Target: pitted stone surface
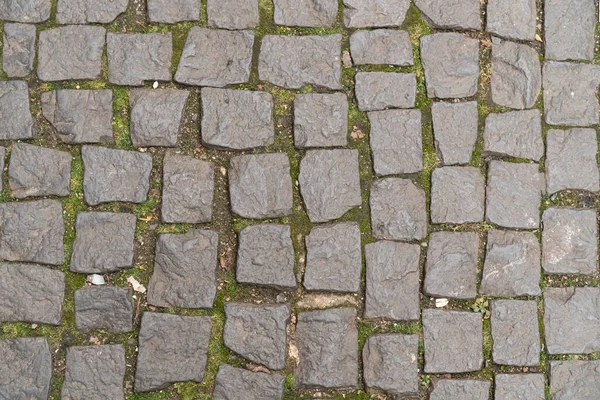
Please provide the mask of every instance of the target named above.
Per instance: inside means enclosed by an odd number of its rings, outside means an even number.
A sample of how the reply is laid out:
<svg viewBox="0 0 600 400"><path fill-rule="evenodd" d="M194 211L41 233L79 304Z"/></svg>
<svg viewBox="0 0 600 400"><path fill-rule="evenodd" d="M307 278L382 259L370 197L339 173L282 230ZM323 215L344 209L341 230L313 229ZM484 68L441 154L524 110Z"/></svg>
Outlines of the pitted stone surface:
<svg viewBox="0 0 600 400"><path fill-rule="evenodd" d="M516 40L531 41L535 40L537 12L535 0L489 0L487 4L487 13L486 17L487 23L486 30L491 33L498 36Z"/></svg>
<svg viewBox="0 0 600 400"><path fill-rule="evenodd" d="M51 0L29 0L25 1L21 0L5 0L0 3L0 20L28 23L37 23L47 21L50 17L52 5Z"/></svg>
<svg viewBox="0 0 600 400"><path fill-rule="evenodd" d="M275 135L273 119L273 97L268 92L205 88L201 90L202 106L202 119L201 128L202 140L205 145L236 150L243 150L273 144Z"/></svg>
<svg viewBox="0 0 600 400"><path fill-rule="evenodd" d="M268 374L261 372L253 372L240 368L235 368L225 364L221 364L215 380L215 386L212 398L215 400L244 399L251 400L280 400L283 398L284 384L284 376L277 374Z"/></svg>
<svg viewBox="0 0 600 400"><path fill-rule="evenodd" d="M133 321L134 311L132 303L130 289L102 285L104 286L90 286L77 290L74 295L75 301L75 317L77 330L85 332L95 329L105 329L113 333L131 332L133 329Z"/></svg>
<svg viewBox="0 0 600 400"><path fill-rule="evenodd" d="M359 110L366 111L383 110L389 108L409 108L414 107L416 96L416 75L412 73L374 72L357 72L355 79L355 95L357 99Z"/></svg>
<svg viewBox="0 0 600 400"><path fill-rule="evenodd" d="M212 27L216 27L228 29L245 29L252 28L259 25L259 0L207 0L208 25Z"/></svg>
<svg viewBox="0 0 600 400"><path fill-rule="evenodd" d="M342 93L325 94L313 93L296 95L294 102L294 140L296 148L325 147L329 147L346 146L347 142L348 128L348 99L346 95Z"/></svg>
<svg viewBox="0 0 600 400"><path fill-rule="evenodd" d="M433 384L433 389L430 395L430 400L489 400L489 392L491 384L489 381L473 380L439 380Z"/></svg>
<svg viewBox="0 0 600 400"><path fill-rule="evenodd" d="M134 214L101 212L81 212L77 214L76 229L76 235L70 265L71 271L82 273L103 273L116 271L133 266L133 259L134 237L136 225L136 218Z"/></svg>
<svg viewBox="0 0 600 400"><path fill-rule="evenodd" d="M264 224L245 227L239 234L239 243L236 278L238 282L274 287L278 289L293 289L297 287L294 271L294 250L291 238L291 228L287 225Z"/></svg>
<svg viewBox="0 0 600 400"><path fill-rule="evenodd" d="M284 304L276 305L256 305L240 303L226 303L225 308L226 319L223 334L223 339L226 346L252 362L265 365L268 369L280 370L285 368L287 346L286 330L291 311L289 306Z"/></svg>
<svg viewBox="0 0 600 400"><path fill-rule="evenodd" d="M588 361L571 360L567 361L550 361L550 383L552 400L595 400L600 390L600 376L597 371L600 367L600 360Z"/></svg>
<svg viewBox="0 0 600 400"><path fill-rule="evenodd" d="M403 22L410 5L410 0L343 0L344 8L344 25L348 28L375 27L400 26Z"/></svg>
<svg viewBox="0 0 600 400"><path fill-rule="evenodd" d="M488 115L485 122L484 139L484 152L488 154L528 159L539 161L544 154L544 141L542 137L542 131L541 116L538 110L534 109L532 110L516 111L496 114L492 113Z"/></svg>
<svg viewBox="0 0 600 400"><path fill-rule="evenodd" d="M99 23L112 23L118 16L126 11L128 4L128 0L96 0L92 1L86 0L59 0L57 5L56 20L57 24L76 24Z"/></svg>
<svg viewBox="0 0 600 400"><path fill-rule="evenodd" d="M432 113L433 129L436 150L440 161L443 165L468 164L471 160L478 134L478 122L479 116L476 102L451 103L441 102L434 102L431 109Z"/></svg>
<svg viewBox="0 0 600 400"><path fill-rule="evenodd" d="M341 89L341 48L342 34L337 34L321 36L296 36L268 35L263 38L260 51L258 69L260 79L288 89L298 89L305 85L321 86L330 89Z"/></svg>
<svg viewBox="0 0 600 400"><path fill-rule="evenodd" d="M3 356L3 360L0 364L0 396L4 399L15 399L44 400L48 399L52 374L52 358L47 338L26 338L0 339L0 352Z"/></svg>
<svg viewBox="0 0 600 400"><path fill-rule="evenodd" d="M545 400L545 376L542 374L535 373L537 374L497 374L495 378L495 400Z"/></svg>
<svg viewBox="0 0 600 400"><path fill-rule="evenodd" d="M6 148L1 146L0 147L0 171L4 171L5 166L6 152ZM1 179L0 182L0 193L3 189L3 183Z"/></svg>
<svg viewBox="0 0 600 400"><path fill-rule="evenodd" d="M419 319L419 304L420 298L419 267L420 249L419 245L406 244L389 241L381 241L365 245L366 271L366 283L365 306L364 314L365 318L379 318L406 321Z"/></svg>
<svg viewBox="0 0 600 400"><path fill-rule="evenodd" d="M32 73L35 56L36 36L36 30L35 26L31 25L15 23L5 23L4 28L3 57L3 71L10 77L24 77Z"/></svg>
<svg viewBox="0 0 600 400"><path fill-rule="evenodd" d="M28 84L24 81L2 81L0 84L0 140L25 139L30 139L34 137L34 121L30 110Z"/></svg>
<svg viewBox="0 0 600 400"><path fill-rule="evenodd" d="M444 29L462 29L477 30L481 29L480 2L477 0L415 0L415 4L420 10L427 21L434 27Z"/></svg>
<svg viewBox="0 0 600 400"><path fill-rule="evenodd" d="M39 265L26 264L0 263L0 322L21 322L57 325L61 324L65 285L65 273ZM0 396L2 393L2 386L0 377Z"/></svg>
<svg viewBox="0 0 600 400"><path fill-rule="evenodd" d="M561 0L545 0L544 5L545 58L555 60L592 60L594 55L596 20L596 6L594 0L577 0L566 3Z"/></svg>
<svg viewBox="0 0 600 400"><path fill-rule="evenodd" d="M483 363L483 342L482 319L479 313L426 309L422 312L425 356L425 365L424 372L429 373L459 373L479 370ZM452 396L446 397L442 396L438 399L453 399L458 398Z"/></svg>
<svg viewBox="0 0 600 400"><path fill-rule="evenodd" d="M390 29L377 29L372 31L366 30L361 30L357 31L350 36L350 49L354 65L383 64L389 65L406 66L410 66L414 65L414 59L409 35L407 31L403 31Z"/></svg>
<svg viewBox="0 0 600 400"><path fill-rule="evenodd" d="M193 0L148 0L147 4L148 14L148 18L150 22L166 23L170 24L185 21L196 21L200 20L200 2Z"/></svg>
<svg viewBox="0 0 600 400"><path fill-rule="evenodd" d="M252 154L233 157L230 162L229 177L229 184L232 212L244 218L263 219L286 216L292 212L293 204L292 182L290 172L290 165L287 153L273 153L269 154Z"/></svg>
<svg viewBox="0 0 600 400"><path fill-rule="evenodd" d="M338 0L274 0L274 22L278 25L313 27L325 27L333 25L336 19L338 10Z"/></svg>
<svg viewBox="0 0 600 400"><path fill-rule="evenodd" d="M212 308L216 292L216 275L219 237L217 233L209 230L197 230L193 229L184 234L159 234L156 244L154 269L148 288L148 303L155 306L164 307L199 308Z"/></svg>
<svg viewBox="0 0 600 400"><path fill-rule="evenodd" d="M540 336L538 324L537 301L499 300L491 302L491 327L493 343L493 359L496 364L519 366L538 366L540 359Z"/></svg>
<svg viewBox="0 0 600 400"><path fill-rule="evenodd" d="M341 388L351 388L356 386L358 382L358 334L355 321L356 315L356 310L349 308L334 308L326 310L303 312L298 314L296 330L296 339L299 357L299 362L295 378L296 385L303 387Z"/></svg>
<svg viewBox="0 0 600 400"><path fill-rule="evenodd" d="M250 31L236 31L218 30L196 27L192 27L189 32L175 76L175 81L183 84L201 86L223 87L227 85L243 83L247 82L250 76L254 39L254 34Z"/></svg>
<svg viewBox="0 0 600 400"><path fill-rule="evenodd" d="M426 236L427 226L426 201L425 192L408 179L391 178L377 180L372 184L370 200L372 230L375 238L385 240L419 240Z"/></svg>
<svg viewBox="0 0 600 400"><path fill-rule="evenodd" d="M432 223L444 223L457 224L482 222L484 215L485 189L485 183L484 178L479 169L474 167L449 167L436 168L432 174L431 204L430 206Z"/></svg>

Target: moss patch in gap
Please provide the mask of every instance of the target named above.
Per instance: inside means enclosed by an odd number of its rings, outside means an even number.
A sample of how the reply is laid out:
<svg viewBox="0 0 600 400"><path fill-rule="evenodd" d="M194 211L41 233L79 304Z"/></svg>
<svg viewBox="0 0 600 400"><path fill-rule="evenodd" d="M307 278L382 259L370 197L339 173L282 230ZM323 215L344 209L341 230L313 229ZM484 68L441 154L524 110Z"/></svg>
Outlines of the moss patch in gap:
<svg viewBox="0 0 600 400"><path fill-rule="evenodd" d="M115 138L115 143L117 148L127 150L134 150L136 149L131 140L130 133L129 92L127 88L121 87L115 87L113 90L113 126Z"/></svg>

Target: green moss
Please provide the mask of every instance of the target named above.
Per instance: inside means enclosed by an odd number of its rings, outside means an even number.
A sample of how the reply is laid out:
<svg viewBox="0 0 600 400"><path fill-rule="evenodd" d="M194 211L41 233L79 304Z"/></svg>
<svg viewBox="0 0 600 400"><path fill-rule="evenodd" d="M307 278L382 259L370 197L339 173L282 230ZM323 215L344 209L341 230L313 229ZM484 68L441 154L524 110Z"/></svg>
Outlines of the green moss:
<svg viewBox="0 0 600 400"><path fill-rule="evenodd" d="M119 87L115 87L113 90L113 109L114 113L113 118L113 127L115 136L116 146L118 148L128 150L135 150L135 146L132 144L130 135L129 114L129 92L127 88Z"/></svg>

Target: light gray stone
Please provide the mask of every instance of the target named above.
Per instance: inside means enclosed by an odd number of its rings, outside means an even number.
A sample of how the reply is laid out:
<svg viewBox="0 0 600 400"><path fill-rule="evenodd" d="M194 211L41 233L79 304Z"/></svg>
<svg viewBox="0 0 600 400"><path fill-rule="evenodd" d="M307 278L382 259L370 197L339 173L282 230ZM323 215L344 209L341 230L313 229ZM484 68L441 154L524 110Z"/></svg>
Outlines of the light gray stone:
<svg viewBox="0 0 600 400"><path fill-rule="evenodd" d="M348 128L348 117L349 109L347 96L342 93L325 94L313 93L295 95L294 104L294 140L296 148L325 147L329 147L346 146L347 142Z"/></svg>
<svg viewBox="0 0 600 400"><path fill-rule="evenodd" d="M533 109L532 110L516 111L496 114L492 113L488 115L485 122L484 139L484 146L483 150L487 154L528 159L539 161L544 154L544 141L542 137L542 130L541 115L539 110Z"/></svg>
<svg viewBox="0 0 600 400"><path fill-rule="evenodd" d="M58 0L56 15L56 22L59 24L70 24L111 23L121 14L127 10L128 0L96 0L92 1L86 0Z"/></svg>
<svg viewBox="0 0 600 400"><path fill-rule="evenodd" d="M246 29L255 27L259 25L259 0L207 0L208 25L211 27L216 27L228 29Z"/></svg>
<svg viewBox="0 0 600 400"><path fill-rule="evenodd" d="M193 0L148 0L147 4L148 14L148 18L150 22L166 23L171 24L186 21L200 21L200 2Z"/></svg>
<svg viewBox="0 0 600 400"><path fill-rule="evenodd" d="M491 302L491 329L493 344L492 357L496 364L519 366L538 366L540 361L540 334L538 324L537 301L500 300L496 300Z"/></svg>
<svg viewBox="0 0 600 400"><path fill-rule="evenodd" d="M538 373L532 374L497 374L495 378L495 400L545 400L545 375Z"/></svg>
<svg viewBox="0 0 600 400"><path fill-rule="evenodd" d="M249 400L282 400L284 388L284 376L277 374L268 374L261 372L253 372L240 368L235 368L225 364L221 364L215 380L215 386L212 399L217 400L225 400L241 398Z"/></svg>
<svg viewBox="0 0 600 400"><path fill-rule="evenodd" d="M50 18L52 4L51 0L5 0L0 3L0 20L28 23L38 23L46 21Z"/></svg>
<svg viewBox="0 0 600 400"><path fill-rule="evenodd" d="M535 40L537 17L536 0L488 0L486 17L487 23L486 30L491 33L498 36L516 40L531 41Z"/></svg>
<svg viewBox="0 0 600 400"><path fill-rule="evenodd" d="M430 396L430 400L489 400L489 394L491 383L487 381L475 380L439 380L433 384L434 387Z"/></svg>
<svg viewBox="0 0 600 400"><path fill-rule="evenodd" d="M483 222L484 216L485 188L485 183L484 178L479 169L474 167L455 167L449 166L434 169L431 180L431 222L435 224L443 223L456 224Z"/></svg>
<svg viewBox="0 0 600 400"><path fill-rule="evenodd" d="M550 386L552 399L557 400L595 400L600 390L600 376L597 371L600 367L600 361L589 361L570 360L566 361L550 361Z"/></svg>
<svg viewBox="0 0 600 400"><path fill-rule="evenodd" d="M412 73L374 72L357 72L355 79L355 95L358 102L358 107L360 111L366 111L383 110L389 108L409 108L414 107L416 96L416 75Z"/></svg>
<svg viewBox="0 0 600 400"><path fill-rule="evenodd" d="M313 27L327 27L333 25L336 19L338 10L338 0L274 0L274 22L278 25Z"/></svg>
<svg viewBox="0 0 600 400"><path fill-rule="evenodd" d="M383 64L389 65L406 66L410 66L414 65L413 51L408 32L404 31L389 29L378 29L374 30L360 30L353 33L350 37L350 49L354 65Z"/></svg>
<svg viewBox="0 0 600 400"><path fill-rule="evenodd" d="M555 60L592 60L594 56L596 20L596 5L594 0L575 0L568 2L568 6L563 0L544 0L545 58Z"/></svg>
<svg viewBox="0 0 600 400"><path fill-rule="evenodd" d="M31 25L15 23L6 23L4 26L4 37L2 54L3 70L9 77L24 77L30 74L33 70L33 66L35 57L36 45L36 30L35 26Z"/></svg>
<svg viewBox="0 0 600 400"><path fill-rule="evenodd" d="M114 333L133 332L133 323L134 311L131 294L131 289L103 285L101 286L88 286L75 291L74 297L75 301L75 321L77 330L84 332L96 329L105 329L109 332Z"/></svg>
<svg viewBox="0 0 600 400"><path fill-rule="evenodd" d="M438 157L443 165L468 164L471 160L478 134L478 122L479 118L477 106L477 102L448 103L444 102L433 102L431 110L432 114L434 141Z"/></svg>
<svg viewBox="0 0 600 400"><path fill-rule="evenodd" d="M27 139L33 139L35 130L34 120L30 110L28 84L24 81L18 81L4 81L0 82L0 140Z"/></svg>
<svg viewBox="0 0 600 400"><path fill-rule="evenodd" d="M375 27L400 26L403 22L410 5L410 0L343 0L344 8L344 25L348 28Z"/></svg>
<svg viewBox="0 0 600 400"><path fill-rule="evenodd" d="M4 399L46 400L49 396L52 373L52 358L47 338L13 338L0 340L0 353L4 356L0 365L0 396Z"/></svg>
<svg viewBox="0 0 600 400"><path fill-rule="evenodd" d="M443 29L458 29L481 30L480 2L477 0L415 0L415 4L419 9L425 18L433 27Z"/></svg>

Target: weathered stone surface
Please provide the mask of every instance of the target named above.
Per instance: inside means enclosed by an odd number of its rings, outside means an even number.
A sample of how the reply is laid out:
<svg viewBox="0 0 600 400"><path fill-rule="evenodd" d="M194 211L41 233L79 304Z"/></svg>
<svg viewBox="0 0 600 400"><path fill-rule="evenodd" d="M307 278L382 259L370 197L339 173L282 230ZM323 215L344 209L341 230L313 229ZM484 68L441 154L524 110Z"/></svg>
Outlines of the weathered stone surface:
<svg viewBox="0 0 600 400"><path fill-rule="evenodd" d="M286 216L292 212L293 204L292 182L290 172L290 165L287 153L273 153L269 154L251 154L234 157L231 159L229 171L229 184L232 212L244 218L263 219Z"/></svg>
<svg viewBox="0 0 600 400"><path fill-rule="evenodd" d="M510 39L527 41L531 41L535 40L537 15L536 0L489 0L487 4L487 13L486 17L487 23L486 30L491 33L498 36Z"/></svg>
<svg viewBox="0 0 600 400"><path fill-rule="evenodd" d="M539 166L535 164L512 163L497 161L491 161L489 165L486 204L486 222L509 228L533 229L539 227L539 209L541 201L541 195L544 190L544 176L539 171Z"/></svg>
<svg viewBox="0 0 600 400"><path fill-rule="evenodd" d="M600 367L600 361L585 361L572 360L568 361L550 361L550 375L551 397L555 400L595 400L600 390L600 376L597 371Z"/></svg>
<svg viewBox="0 0 600 400"><path fill-rule="evenodd" d="M203 143L212 146L237 150L241 150L265 146L273 143L275 136L273 118L273 97L268 92L205 88L201 90L202 106L202 114L201 133Z"/></svg>
<svg viewBox="0 0 600 400"><path fill-rule="evenodd" d="M30 23L36 23L43 22L49 19L52 6L51 0L30 0L26 1L20 0L5 0L0 3L0 20Z"/></svg>
<svg viewBox="0 0 600 400"><path fill-rule="evenodd" d="M378 179L372 184L370 200L372 231L375 238L385 240L419 240L425 237L427 229L427 220L425 192L410 180L397 178Z"/></svg>
<svg viewBox="0 0 600 400"><path fill-rule="evenodd" d="M480 4L479 0L415 0L415 4L433 27L444 29L470 29L477 30L481 29Z"/></svg>
<svg viewBox="0 0 600 400"><path fill-rule="evenodd" d="M149 178L152 167L152 155L145 153L113 149L97 146L83 146L81 151L84 165L84 178L83 187L86 204L93 205L114 201L141 203L146 201L149 188Z"/></svg>
<svg viewBox="0 0 600 400"><path fill-rule="evenodd" d="M483 347L482 320L480 313L426 309L422 312L425 356L425 365L424 372L429 373L459 373L479 370L483 363ZM457 399L452 396L442 397L438 399Z"/></svg>
<svg viewBox="0 0 600 400"><path fill-rule="evenodd" d="M48 399L52 372L52 360L47 338L26 338L4 339L0 340L0 353L4 356L0 365L0 396L4 399L19 399L44 400Z"/></svg>
<svg viewBox="0 0 600 400"><path fill-rule="evenodd" d="M41 31L39 35L37 75L41 81L56 81L80 79L89 79L94 80L99 78L102 72L102 56L104 48L106 32L105 28L97 26L72 25Z"/></svg>
<svg viewBox="0 0 600 400"><path fill-rule="evenodd" d="M239 234L239 243L236 278L238 282L269 286L281 289L293 289L297 287L294 271L294 250L291 238L291 231L289 225L264 224L245 227Z"/></svg>
<svg viewBox="0 0 600 400"><path fill-rule="evenodd" d="M296 148L327 147L346 146L347 142L348 126L348 100L345 94L341 93L325 94L313 93L296 95L294 102L294 140Z"/></svg>
<svg viewBox="0 0 600 400"><path fill-rule="evenodd" d="M354 65L383 64L389 65L406 66L414 65L414 59L409 35L407 31L403 31L390 29L379 29L371 31L365 30L357 31L350 36L350 49Z"/></svg>
<svg viewBox="0 0 600 400"><path fill-rule="evenodd" d="M496 114L494 113L488 115L485 122L484 139L484 152L488 154L528 159L539 161L544 154L544 141L542 137L541 113L536 109L531 110L517 111Z"/></svg>
<svg viewBox="0 0 600 400"><path fill-rule="evenodd" d="M496 364L519 366L538 366L540 359L540 336L538 322L537 301L496 300L491 303L491 326L493 342L493 359Z"/></svg>
<svg viewBox="0 0 600 400"><path fill-rule="evenodd" d="M421 56L425 75L428 98L461 98L473 96L477 91L479 79L479 41L457 33L438 33L421 37Z"/></svg>
<svg viewBox="0 0 600 400"><path fill-rule="evenodd" d="M329 89L341 89L341 34L320 36L315 35L307 36L296 36L268 35L263 38L259 58L258 70L260 79L288 89L298 89L305 85L322 86Z"/></svg>
<svg viewBox="0 0 600 400"><path fill-rule="evenodd" d="M278 25L314 27L325 27L333 25L336 19L338 10L338 0L274 0L274 22Z"/></svg>
<svg viewBox="0 0 600 400"><path fill-rule="evenodd" d="M364 318L380 318L405 321L419 319L420 284L419 279L419 267L420 249L419 245L415 245L386 241L381 241L365 245L366 271L366 288Z"/></svg>
<svg viewBox="0 0 600 400"><path fill-rule="evenodd" d="M19 321L31 323L38 323L54 325L61 325L62 311L65 287L65 273L38 265L24 264L0 263L0 322L15 322ZM0 377L0 395L2 386Z"/></svg>
<svg viewBox="0 0 600 400"><path fill-rule="evenodd" d="M3 71L10 77L24 77L32 73L35 56L36 34L36 30L35 26L31 25L15 23L6 23L4 26L4 38L2 55Z"/></svg>
<svg viewBox="0 0 600 400"><path fill-rule="evenodd" d="M598 232L596 211L592 209L576 209L550 208L544 211L542 219L543 223L542 242L543 251L542 265L545 273L596 275L598 271L597 264L597 252Z"/></svg>
<svg viewBox="0 0 600 400"><path fill-rule="evenodd" d="M254 39L253 31L233 31L209 29L197 27L192 27L189 32L175 76L175 81L184 84L202 86L223 87L227 85L247 82L250 76Z"/></svg>
<svg viewBox="0 0 600 400"><path fill-rule="evenodd" d="M409 108L414 107L416 96L416 75L412 73L374 72L357 72L355 79L355 95L357 99L359 110L366 111L383 110L387 108Z"/></svg>
<svg viewBox="0 0 600 400"><path fill-rule="evenodd" d="M567 189L584 190L597 193L600 189L600 177L597 158L598 146L595 129L574 128L570 130L550 130L547 134L546 177L548 195Z"/></svg>
<svg viewBox="0 0 600 400"><path fill-rule="evenodd" d="M171 24L173 23L185 21L196 21L200 20L200 3L195 0L148 0L147 4L148 14L148 18L150 22L167 23Z"/></svg>
<svg viewBox="0 0 600 400"><path fill-rule="evenodd" d="M163 188L161 210L161 215L163 222L172 223L203 223L212 221L215 173L213 164L190 157L167 152L164 158L163 165Z"/></svg>
<svg viewBox="0 0 600 400"><path fill-rule="evenodd" d="M484 215L485 189L485 183L484 178L479 169L474 167L449 167L436 168L432 174L431 207L431 219L432 223L444 223L457 224L482 222Z"/></svg>
<svg viewBox="0 0 600 400"><path fill-rule="evenodd" d="M542 374L497 374L495 378L495 400L545 400L545 376Z"/></svg>
<svg viewBox="0 0 600 400"><path fill-rule="evenodd" d="M25 139L30 139L34 137L34 121L30 110L28 84L24 81L2 81L0 84L0 140Z"/></svg>
<svg viewBox="0 0 600 400"><path fill-rule="evenodd" d="M478 117L477 102L450 103L442 102L434 102L431 109L432 113L433 129L436 150L440 161L443 165L468 164L471 160L478 134Z"/></svg>
<svg viewBox="0 0 600 400"><path fill-rule="evenodd" d="M209 230L198 230L194 229L184 234L162 234L158 236L155 253L155 263L153 273L148 288L148 303L160 307L202 308L212 308L216 292L216 275L219 237L217 233Z"/></svg>
<svg viewBox="0 0 600 400"><path fill-rule="evenodd" d="M118 16L126 11L128 4L128 0L96 0L92 1L86 0L58 0L56 16L56 22L59 24L76 24L99 23L109 23L114 21Z"/></svg>
<svg viewBox="0 0 600 400"><path fill-rule="evenodd" d="M225 308L226 319L223 334L223 339L226 346L252 362L265 365L269 369L281 370L285 368L285 364L287 348L286 331L291 311L289 306L285 304L275 305L257 305L238 303L226 303Z"/></svg>
<svg viewBox="0 0 600 400"><path fill-rule="evenodd" d="M496 104L517 109L531 108L536 103L541 90L542 81L541 68L538 52L526 44L521 44L508 41L502 41L492 44L492 76L491 80L492 96L492 101ZM531 0L533 7L535 12L535 0ZM517 1L521 2L524 0L513 0ZM534 28L535 26L535 15L534 17ZM503 2L495 1L499 4Z"/></svg>
<svg viewBox="0 0 600 400"><path fill-rule="evenodd" d="M546 346L550 354L587 354L600 350L600 289L591 287L582 287L578 288L571 287L567 288L548 288L544 290L544 322Z"/></svg>
<svg viewBox="0 0 600 400"><path fill-rule="evenodd" d="M6 152L6 148L1 146L0 147L0 171L4 171L5 165ZM1 178L0 181L0 193L3 189L3 183Z"/></svg>
<svg viewBox="0 0 600 400"><path fill-rule="evenodd" d="M570 1L567 6L563 0L545 0L544 5L545 58L556 60L592 60L594 56L596 17L596 6L594 0L580 0Z"/></svg>
<svg viewBox="0 0 600 400"><path fill-rule="evenodd" d="M430 395L430 400L489 400L489 392L491 384L489 381L471 380L439 380L433 384L433 389Z"/></svg>
<svg viewBox="0 0 600 400"><path fill-rule="evenodd" d="M117 85L140 86L147 80L171 81L172 37L170 32L166 33L130 34L108 32L107 37L107 47L109 82Z"/></svg>
<svg viewBox="0 0 600 400"><path fill-rule="evenodd" d="M353 222L313 227L311 232L306 238L306 266L304 278L304 287L308 290L314 290L340 292L358 292L360 288L362 266L361 233L357 223Z"/></svg>
<svg viewBox="0 0 600 400"><path fill-rule="evenodd" d="M121 344L111 345L85 346L67 348L65 378L61 394L62 399L77 400L101 400L109 398L114 399L124 399L123 382L126 370L125 351Z"/></svg>
<svg viewBox="0 0 600 400"><path fill-rule="evenodd" d="M43 116L53 125L57 132L57 136L62 142L75 144L84 143L114 142L112 122L113 115L112 90L70 90L66 89L42 93L41 100Z"/></svg>
<svg viewBox="0 0 600 400"><path fill-rule="evenodd" d="M403 23L410 4L410 0L343 0L344 8L344 23L347 28L374 27L399 26Z"/></svg>
<svg viewBox="0 0 600 400"><path fill-rule="evenodd" d="M358 380L358 336L355 319L357 310L350 308L335 308L326 310L303 312L298 314L296 330L296 336L299 358L299 364L296 371L295 380L296 385L302 387L345 388L356 387Z"/></svg>
<svg viewBox="0 0 600 400"><path fill-rule="evenodd" d="M537 296L541 294L539 283L541 275L540 266L540 247L538 239L533 232L516 232L497 230L488 231L487 244L487 250L480 289L481 295L504 297L531 296Z"/></svg>
<svg viewBox="0 0 600 400"><path fill-rule="evenodd" d="M284 376L277 374L268 374L260 372L253 372L240 368L235 368L225 364L221 364L215 380L215 386L212 399L217 400L242 399L253 400L280 400L283 398L284 382Z"/></svg>
<svg viewBox="0 0 600 400"><path fill-rule="evenodd" d="M13 197L20 198L32 196L46 196L50 195L63 196L68 196L70 192L71 164L71 153L32 145L25 143L16 143L12 145L10 161L8 172L9 182Z"/></svg>
<svg viewBox="0 0 600 400"><path fill-rule="evenodd" d="M469 299L477 297L477 265L480 240L477 234L473 232L432 232L430 238L427 253L423 292L435 297L445 297L459 299Z"/></svg>
<svg viewBox="0 0 600 400"><path fill-rule="evenodd" d="M174 147L177 143L184 109L190 92L185 90L171 89L134 89L129 92L131 141L135 147L159 146Z"/></svg>
<svg viewBox="0 0 600 400"><path fill-rule="evenodd" d="M208 25L211 27L216 27L228 29L245 29L252 28L259 25L259 9L258 0L207 0Z"/></svg>
<svg viewBox="0 0 600 400"><path fill-rule="evenodd" d="M45 264L60 265L64 263L64 253L63 240L65 230L61 203L56 200L40 200L36 201L0 203L0 259L10 261L35 262Z"/></svg>
<svg viewBox="0 0 600 400"><path fill-rule="evenodd" d="M358 152L354 150L309 150L301 161L299 178L300 190L311 222L325 222L339 218L352 208L362 205L359 174Z"/></svg>
<svg viewBox="0 0 600 400"><path fill-rule="evenodd" d="M139 334L139 350L135 378L135 392L146 392L161 389L175 382L188 381L201 382L203 378L207 361L207 353L212 325L211 316L181 316L162 313L145 312L142 317L141 328Z"/></svg>
<svg viewBox="0 0 600 400"><path fill-rule="evenodd" d="M85 332L95 329L105 329L113 333L129 332L133 330L133 308L130 289L102 285L104 286L88 286L75 291L75 317L77 330Z"/></svg>
<svg viewBox="0 0 600 400"><path fill-rule="evenodd" d="M133 259L134 237L136 225L136 218L134 214L101 212L81 212L77 214L76 229L76 235L70 265L71 271L82 273L106 273L133 266Z"/></svg>

